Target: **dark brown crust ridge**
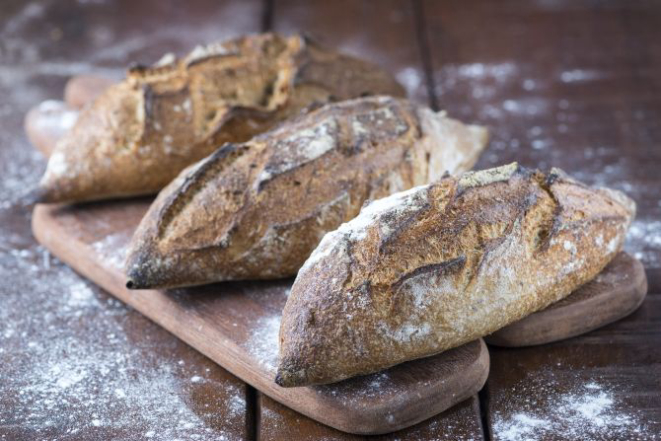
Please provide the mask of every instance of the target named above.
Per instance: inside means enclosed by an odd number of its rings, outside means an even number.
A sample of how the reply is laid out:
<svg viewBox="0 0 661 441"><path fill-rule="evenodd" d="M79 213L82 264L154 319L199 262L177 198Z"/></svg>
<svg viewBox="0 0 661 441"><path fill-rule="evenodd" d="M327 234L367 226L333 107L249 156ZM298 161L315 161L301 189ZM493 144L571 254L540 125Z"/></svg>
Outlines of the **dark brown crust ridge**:
<svg viewBox="0 0 661 441"><path fill-rule="evenodd" d="M58 142L38 191L42 202L76 202L158 193L187 166L203 158L227 142L244 142L310 106L367 95L384 94L403 97L405 91L390 75L373 64L326 49L300 36L286 37L270 33L243 37L196 49L183 59L167 56L153 67L132 66L125 80L109 88L84 109L73 129Z"/></svg>
<svg viewBox="0 0 661 441"><path fill-rule="evenodd" d="M405 100L388 97L368 97L326 105L287 122L245 143L228 144L184 172L161 192L136 231L132 244L127 269L129 285L134 288L187 286L227 280L281 278L294 275L324 235L355 216L367 199L375 199L437 179L446 169L452 172L467 170L475 163L486 142L486 131L481 127L467 126Z"/></svg>
<svg viewBox="0 0 661 441"><path fill-rule="evenodd" d="M623 194L610 189L591 189L556 169L548 173L526 169L515 163L507 166L445 178L435 183L390 196L366 206L356 218L326 235L299 272L284 310L280 333L280 356L277 383L286 387L335 382L349 377L375 372L405 361L433 355L491 333L561 299L598 274L621 249L627 229L635 213L635 204Z"/></svg>

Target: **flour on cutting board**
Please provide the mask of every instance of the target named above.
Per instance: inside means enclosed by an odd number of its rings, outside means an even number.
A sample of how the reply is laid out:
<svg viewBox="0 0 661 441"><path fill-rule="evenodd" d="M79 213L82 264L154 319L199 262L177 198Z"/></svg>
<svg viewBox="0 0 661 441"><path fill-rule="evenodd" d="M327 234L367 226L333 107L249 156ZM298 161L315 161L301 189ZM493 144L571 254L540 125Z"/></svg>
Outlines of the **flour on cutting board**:
<svg viewBox="0 0 661 441"><path fill-rule="evenodd" d="M78 111L70 109L63 101L47 100L38 105L39 117L36 121L35 128L46 133L52 133L63 134L68 130L72 128L78 118Z"/></svg>
<svg viewBox="0 0 661 441"><path fill-rule="evenodd" d="M124 270L125 262L128 252L127 234L123 232L119 232L105 237L92 244L92 248L105 260L105 262L115 269L122 271Z"/></svg>
<svg viewBox="0 0 661 441"><path fill-rule="evenodd" d="M245 346L247 351L263 366L274 373L277 367L279 346L279 332L282 314L274 314L274 315L260 318L257 323L257 326L252 330L252 334Z"/></svg>

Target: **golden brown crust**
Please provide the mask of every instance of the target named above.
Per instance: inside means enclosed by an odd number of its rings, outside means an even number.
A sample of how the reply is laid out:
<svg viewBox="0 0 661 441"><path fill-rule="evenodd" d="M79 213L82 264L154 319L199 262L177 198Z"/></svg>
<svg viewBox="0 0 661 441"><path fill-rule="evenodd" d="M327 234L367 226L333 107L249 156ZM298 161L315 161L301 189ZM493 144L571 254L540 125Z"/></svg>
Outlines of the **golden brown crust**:
<svg viewBox="0 0 661 441"><path fill-rule="evenodd" d="M40 186L41 200L45 202L73 202L157 193L185 167L208 155L225 142L243 142L313 104L376 94L405 95L402 87L388 74L372 64L322 48L298 36L286 38L272 33L240 38L223 43L198 48L181 60L168 55L154 67L136 66L130 69L126 79L102 93L81 115L73 130L58 143Z"/></svg>
<svg viewBox="0 0 661 441"><path fill-rule="evenodd" d="M162 191L146 215L134 236L127 267L130 286L136 288L170 287L201 284L224 280L280 278L294 275L324 235L355 216L364 202L437 179L447 170L453 173L464 170L473 165L486 143L486 130L473 126L467 126L405 100L386 97L370 97L330 104L305 114L243 144L228 144L186 171Z"/></svg>
<svg viewBox="0 0 661 441"><path fill-rule="evenodd" d="M459 178L447 177L436 183L393 195L366 206L356 218L325 237L299 272L284 310L280 334L280 358L277 381L281 386L298 386L334 382L353 376L378 371L405 361L435 354L491 333L566 296L600 272L622 247L626 231L634 215L635 203L622 194L611 190L591 189L555 169L546 174L524 169L516 163L494 169L467 173Z"/></svg>

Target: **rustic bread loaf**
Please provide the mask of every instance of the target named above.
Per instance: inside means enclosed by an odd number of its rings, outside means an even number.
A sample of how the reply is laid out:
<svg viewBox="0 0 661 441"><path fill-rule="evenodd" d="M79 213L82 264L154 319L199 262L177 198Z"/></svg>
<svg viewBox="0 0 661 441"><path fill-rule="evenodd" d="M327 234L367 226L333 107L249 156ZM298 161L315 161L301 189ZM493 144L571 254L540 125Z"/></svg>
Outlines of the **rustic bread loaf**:
<svg viewBox="0 0 661 441"><path fill-rule="evenodd" d="M473 165L486 143L486 129L468 126L405 100L386 97L367 97L324 106L242 144L228 144L183 173L162 191L145 216L133 238L127 266L128 286L132 288L170 287L201 284L226 280L279 278L294 275L325 234L357 215L365 200L384 196L438 179L446 170L452 173L468 169Z"/></svg>
<svg viewBox="0 0 661 441"><path fill-rule="evenodd" d="M491 333L566 296L599 273L622 247L627 229L635 213L635 203L619 192L606 189L591 189L554 168L548 174L527 170L514 163L503 167L465 174L458 178L451 177L373 202L362 209L358 217L327 234L299 272L284 309L280 332L280 358L276 382L285 387L335 382L353 376L370 373L413 359L433 355Z"/></svg>
<svg viewBox="0 0 661 441"><path fill-rule="evenodd" d="M241 38L195 50L182 60L168 55L154 67L133 67L124 81L108 88L83 111L74 128L57 144L37 193L41 202L72 202L157 193L185 167L205 157L226 142L243 142L312 104L376 94L404 96L404 90L389 74L372 64L325 49L298 36L286 38L271 33Z"/></svg>

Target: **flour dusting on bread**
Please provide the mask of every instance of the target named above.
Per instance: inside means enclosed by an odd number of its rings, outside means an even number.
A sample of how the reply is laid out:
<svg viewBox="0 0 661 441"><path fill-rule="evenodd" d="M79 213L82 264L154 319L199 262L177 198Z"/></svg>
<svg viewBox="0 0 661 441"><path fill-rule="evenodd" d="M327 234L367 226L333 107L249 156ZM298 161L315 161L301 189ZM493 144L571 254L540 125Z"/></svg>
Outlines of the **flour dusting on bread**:
<svg viewBox="0 0 661 441"><path fill-rule="evenodd" d="M264 169L261 173L256 183L258 186L263 182L268 180L275 176L296 168L316 159L336 147L337 143L337 135L338 125L336 120L330 117L321 123L313 127L293 133L279 142L280 148L272 152L272 156Z"/></svg>

